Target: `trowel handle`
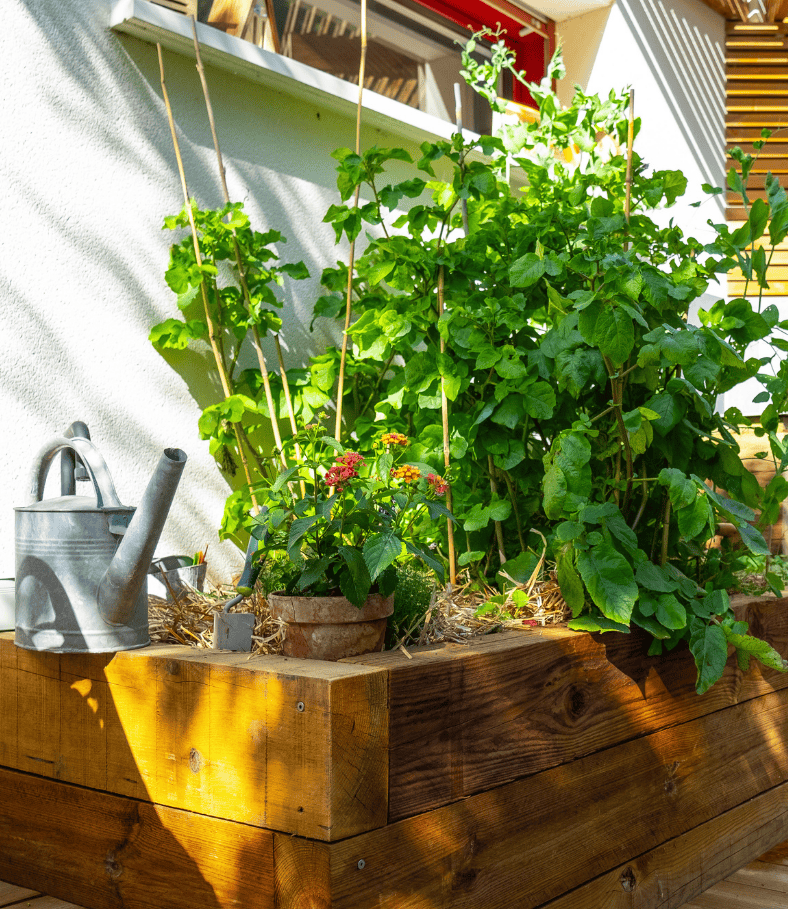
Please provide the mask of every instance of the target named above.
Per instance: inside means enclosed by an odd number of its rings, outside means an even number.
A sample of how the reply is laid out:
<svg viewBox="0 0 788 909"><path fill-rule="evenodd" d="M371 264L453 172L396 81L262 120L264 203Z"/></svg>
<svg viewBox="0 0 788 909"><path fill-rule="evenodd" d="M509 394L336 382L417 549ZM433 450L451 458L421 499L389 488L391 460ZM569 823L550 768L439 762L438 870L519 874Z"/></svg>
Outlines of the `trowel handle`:
<svg viewBox="0 0 788 909"><path fill-rule="evenodd" d="M251 580L252 576L254 557L258 550L258 541L255 537L250 536L246 552L244 568L237 586L246 588L252 586Z"/></svg>
<svg viewBox="0 0 788 909"><path fill-rule="evenodd" d="M59 435L43 446L34 459L31 475L30 498L28 505L42 500L47 475L52 462L56 455L64 449L71 449L77 454L86 468L95 490L98 508L107 507L123 507L119 500L110 474L102 455L90 440L78 437L70 438Z"/></svg>

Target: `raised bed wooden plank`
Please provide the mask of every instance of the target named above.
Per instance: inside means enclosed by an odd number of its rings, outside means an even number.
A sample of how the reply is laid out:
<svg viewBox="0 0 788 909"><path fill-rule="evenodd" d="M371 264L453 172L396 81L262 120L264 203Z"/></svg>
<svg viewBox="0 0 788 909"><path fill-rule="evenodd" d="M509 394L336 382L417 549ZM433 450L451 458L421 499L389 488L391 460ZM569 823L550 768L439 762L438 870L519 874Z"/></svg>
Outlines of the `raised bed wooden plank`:
<svg viewBox="0 0 788 909"><path fill-rule="evenodd" d="M414 909L425 906L462 909L511 909L513 893L519 909L538 907L682 835L785 782L788 777L788 691L781 690L657 732L417 816L327 847L330 851L332 909Z"/></svg>
<svg viewBox="0 0 788 909"><path fill-rule="evenodd" d="M750 863L778 840L784 840L788 835L788 784L783 784L747 802L642 855L620 865L608 873L545 905L542 909L589 909L599 907L606 909L678 909L707 889L730 877L731 873Z"/></svg>
<svg viewBox="0 0 788 909"><path fill-rule="evenodd" d="M387 816L388 722L386 673L383 669L273 657L262 658L162 646L109 655L31 653L15 647L10 633L0 634L0 692L0 763L6 766L160 804L319 839L337 839L385 824Z"/></svg>
<svg viewBox="0 0 788 909"><path fill-rule="evenodd" d="M273 839L269 831L111 795L20 772L0 769L0 878L95 909L213 909L221 907L273 909Z"/></svg>
<svg viewBox="0 0 788 909"><path fill-rule="evenodd" d="M691 656L684 648L659 658L647 658L648 637L637 633L590 636L561 629L546 629L540 632L509 632L472 646L452 645L415 651L410 661L398 651L354 660L388 668L390 697L389 820L396 820L429 810L505 782L555 766L621 742L724 708L788 685L788 676L753 666L744 676L731 659L722 680L701 698L695 693L695 667ZM736 605L744 618L757 623L757 632L788 655L788 600L768 600L757 606L745 598Z"/></svg>

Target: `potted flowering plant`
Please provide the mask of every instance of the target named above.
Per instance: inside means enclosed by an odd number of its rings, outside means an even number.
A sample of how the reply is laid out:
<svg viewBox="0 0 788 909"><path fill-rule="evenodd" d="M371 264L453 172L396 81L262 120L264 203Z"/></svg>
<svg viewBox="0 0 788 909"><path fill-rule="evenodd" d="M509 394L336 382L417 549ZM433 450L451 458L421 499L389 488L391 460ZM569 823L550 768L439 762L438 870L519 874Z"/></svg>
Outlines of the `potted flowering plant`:
<svg viewBox="0 0 788 909"><path fill-rule="evenodd" d="M392 613L397 577L395 562L407 553L420 559L443 580L443 564L417 544L419 522L453 518L441 500L448 488L446 481L424 464L406 461L409 440L399 432L382 432L368 454L350 450L325 432L319 424L310 424L283 445L290 466L282 470L273 482L257 486L264 507L255 519L254 537L265 540L260 558L273 551L283 551L291 568L285 589L267 597L273 614L289 623L284 652L289 655L331 659L382 649L387 617Z"/></svg>

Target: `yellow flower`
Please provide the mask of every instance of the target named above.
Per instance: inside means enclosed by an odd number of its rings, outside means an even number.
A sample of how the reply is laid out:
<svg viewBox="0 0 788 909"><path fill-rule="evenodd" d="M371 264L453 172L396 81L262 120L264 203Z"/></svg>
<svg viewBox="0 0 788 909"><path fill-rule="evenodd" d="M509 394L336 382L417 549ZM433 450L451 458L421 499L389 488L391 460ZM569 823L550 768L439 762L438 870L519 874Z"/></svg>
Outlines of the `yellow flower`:
<svg viewBox="0 0 788 909"><path fill-rule="evenodd" d="M395 445L406 446L410 443L405 435L397 432L392 432L390 433L385 433L381 436L380 443L387 446Z"/></svg>
<svg viewBox="0 0 788 909"><path fill-rule="evenodd" d="M393 478L402 480L406 483L410 483L416 481L420 478L421 474L420 470L416 467L411 465L404 465L391 469L390 473Z"/></svg>

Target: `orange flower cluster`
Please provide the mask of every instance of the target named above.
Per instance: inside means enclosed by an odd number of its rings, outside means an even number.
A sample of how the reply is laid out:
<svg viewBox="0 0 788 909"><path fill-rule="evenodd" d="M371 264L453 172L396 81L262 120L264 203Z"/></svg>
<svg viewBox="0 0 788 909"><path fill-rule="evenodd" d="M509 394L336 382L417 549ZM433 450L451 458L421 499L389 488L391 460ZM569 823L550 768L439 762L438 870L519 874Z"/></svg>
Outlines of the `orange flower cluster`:
<svg viewBox="0 0 788 909"><path fill-rule="evenodd" d="M397 432L392 432L390 433L385 433L381 436L380 443L387 446L395 445L406 446L410 443L405 435Z"/></svg>
<svg viewBox="0 0 788 909"><path fill-rule="evenodd" d="M402 480L406 483L410 483L416 481L420 478L421 474L420 470L416 467L411 465L403 465L391 469L390 473L393 478Z"/></svg>
<svg viewBox="0 0 788 909"><path fill-rule="evenodd" d="M434 490L437 495L445 495L449 487L447 481L439 475L429 473L427 476L427 481Z"/></svg>

